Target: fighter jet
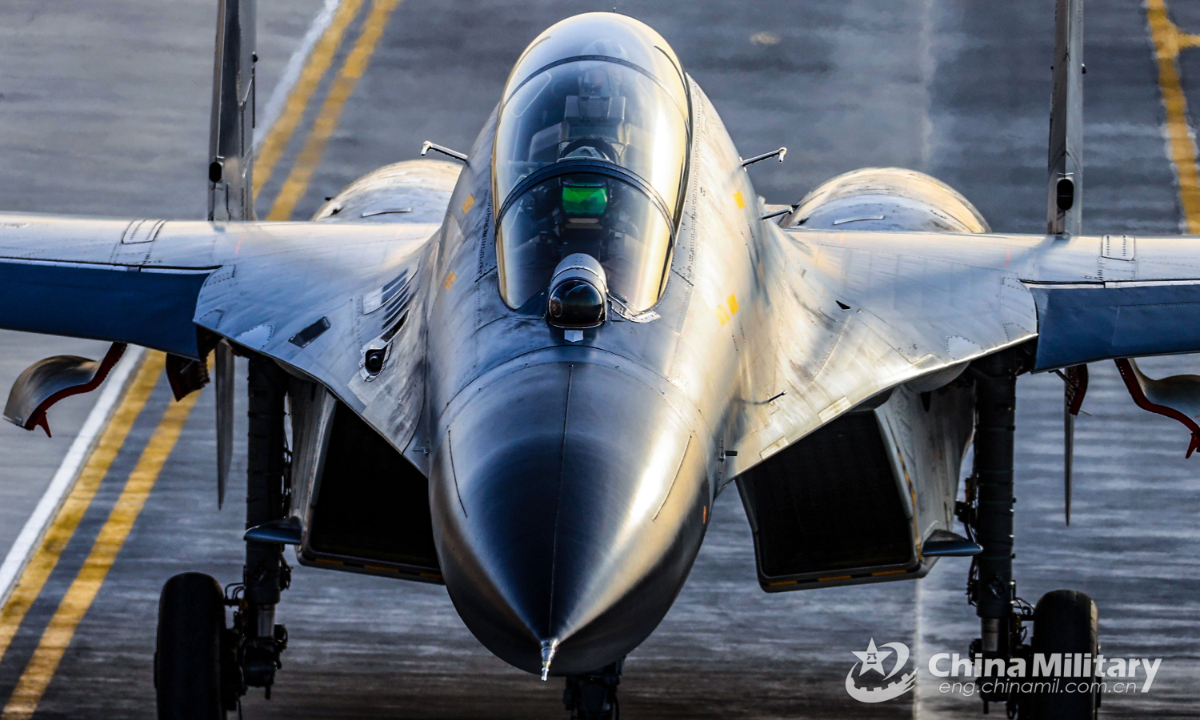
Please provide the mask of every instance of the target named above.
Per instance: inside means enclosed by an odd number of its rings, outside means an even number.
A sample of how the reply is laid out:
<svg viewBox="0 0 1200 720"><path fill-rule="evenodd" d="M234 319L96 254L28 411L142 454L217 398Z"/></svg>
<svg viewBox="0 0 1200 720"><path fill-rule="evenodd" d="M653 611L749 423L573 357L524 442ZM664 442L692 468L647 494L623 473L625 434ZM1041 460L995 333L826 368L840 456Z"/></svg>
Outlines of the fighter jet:
<svg viewBox="0 0 1200 720"><path fill-rule="evenodd" d="M516 61L492 114L467 153L425 143L450 159L405 161L365 175L327 202L310 222L258 222L251 204L254 0L220 1L207 222L0 215L0 327L113 342L103 361L51 357L27 369L13 388L4 415L24 428L48 427L47 409L62 397L98 387L128 342L169 353L168 377L179 397L215 378L218 421L217 486L223 499L232 453L234 355L249 358L248 490L245 575L226 594L212 577L191 573L169 579L161 596L155 668L159 718L222 718L252 686L270 689L288 638L274 614L290 576L284 545L306 566L443 584L464 623L490 652L539 678L566 677L565 705L574 718L615 718L623 659L652 633L682 589L704 538L716 496L735 483L753 530L759 583L769 593L922 578L942 555L974 555L968 586L982 624L972 649L989 659L1096 650L1096 605L1082 593L1057 590L1032 607L1018 598L1011 572L1015 379L1026 372L1058 371L1065 379L1066 434L1086 392L1086 363L1115 359L1137 404L1182 421L1200 446L1198 379L1144 377L1133 357L1200 351L1200 244L1194 238L1081 234L1082 9L1079 0L1058 0L1045 235L996 235L969 201L939 180L907 169L870 168L835 177L790 206L767 206L754 191L752 164L784 156L783 150L742 159L715 108L662 36L636 19L613 12L569 17L540 34ZM985 695L1028 718L1091 718L1099 697L1077 695ZM964 452L974 442L974 469L957 503Z"/></svg>

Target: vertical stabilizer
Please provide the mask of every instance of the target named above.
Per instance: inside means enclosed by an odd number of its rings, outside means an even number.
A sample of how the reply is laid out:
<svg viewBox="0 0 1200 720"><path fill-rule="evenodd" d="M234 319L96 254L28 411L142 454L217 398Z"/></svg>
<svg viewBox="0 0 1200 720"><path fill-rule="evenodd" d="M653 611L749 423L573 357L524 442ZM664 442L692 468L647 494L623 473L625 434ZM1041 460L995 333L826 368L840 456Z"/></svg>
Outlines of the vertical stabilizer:
<svg viewBox="0 0 1200 720"><path fill-rule="evenodd" d="M1056 0L1056 22L1048 164L1048 211L1047 234L1063 237L1082 234L1082 142L1083 76L1085 69L1083 58L1083 0ZM1074 478L1073 462L1075 421L1087 387L1087 366L1080 365L1067 368L1063 377L1067 384L1064 401L1064 504L1066 523L1070 522L1071 498Z"/></svg>
<svg viewBox="0 0 1200 720"><path fill-rule="evenodd" d="M208 219L214 221L255 219L252 185L252 165L255 94L255 0L219 0L216 39L212 113L210 129L209 198Z"/></svg>
<svg viewBox="0 0 1200 720"><path fill-rule="evenodd" d="M1081 234L1082 151L1083 65L1083 0L1056 0L1056 24L1048 168L1048 234L1070 236Z"/></svg>
<svg viewBox="0 0 1200 720"><path fill-rule="evenodd" d="M255 118L256 0L218 0L210 142L208 220L214 221L256 220L253 195L253 135ZM222 506L230 472L233 444L235 363L232 349L227 341L221 341L216 348L215 374L218 458L218 505Z"/></svg>

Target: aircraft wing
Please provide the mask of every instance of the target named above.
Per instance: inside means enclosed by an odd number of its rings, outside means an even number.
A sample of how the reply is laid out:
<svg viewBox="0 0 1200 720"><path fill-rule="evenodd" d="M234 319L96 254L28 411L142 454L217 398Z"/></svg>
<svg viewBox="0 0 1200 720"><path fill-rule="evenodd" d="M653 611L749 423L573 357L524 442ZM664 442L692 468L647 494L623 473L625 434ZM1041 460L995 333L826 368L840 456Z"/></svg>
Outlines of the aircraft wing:
<svg viewBox="0 0 1200 720"><path fill-rule="evenodd" d="M218 336L273 357L321 382L360 414L369 399L380 392L398 395L392 407L414 408L409 395L423 385L410 380L421 364L412 350L421 330L409 305L424 268L422 261L439 226L430 224L187 222L148 220L111 220L8 214L0 215L0 328L132 343L192 358L205 356ZM375 347L380 368L372 374L364 369L367 352ZM397 418L367 418L377 423L393 423Z"/></svg>
<svg viewBox="0 0 1200 720"><path fill-rule="evenodd" d="M758 417L746 425L750 431L739 443L736 474L853 408L905 382L921 392L951 381L971 360L1037 338L1036 371L1113 358L1200 351L1200 239L1185 237L1137 238L1118 236L1060 238L1054 236L789 230L781 233L770 292L777 346L774 369L758 375L775 379L770 387L755 388Z"/></svg>

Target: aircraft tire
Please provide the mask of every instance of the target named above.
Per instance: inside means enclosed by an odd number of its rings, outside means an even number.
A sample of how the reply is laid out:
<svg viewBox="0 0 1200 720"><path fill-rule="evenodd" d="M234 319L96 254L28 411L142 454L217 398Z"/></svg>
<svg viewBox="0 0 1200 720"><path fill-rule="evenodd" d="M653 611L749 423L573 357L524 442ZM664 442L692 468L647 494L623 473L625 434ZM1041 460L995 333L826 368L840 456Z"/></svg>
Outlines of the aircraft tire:
<svg viewBox="0 0 1200 720"><path fill-rule="evenodd" d="M1032 644L1032 653L1090 653L1093 658L1098 654L1098 609L1093 600L1082 592L1071 590L1055 590L1043 596L1038 602L1034 612L1034 626ZM1100 704L1100 694L1097 688L1080 692L1040 693L1028 698L1022 703L1020 716L1022 720L1094 720ZM1062 683L1087 683L1088 678L1063 678Z"/></svg>
<svg viewBox="0 0 1200 720"><path fill-rule="evenodd" d="M221 639L225 629L225 608L222 588L213 577L199 573L184 573L173 576L164 585L160 598L154 666L154 677L157 699L158 720L222 720L226 717L221 695Z"/></svg>

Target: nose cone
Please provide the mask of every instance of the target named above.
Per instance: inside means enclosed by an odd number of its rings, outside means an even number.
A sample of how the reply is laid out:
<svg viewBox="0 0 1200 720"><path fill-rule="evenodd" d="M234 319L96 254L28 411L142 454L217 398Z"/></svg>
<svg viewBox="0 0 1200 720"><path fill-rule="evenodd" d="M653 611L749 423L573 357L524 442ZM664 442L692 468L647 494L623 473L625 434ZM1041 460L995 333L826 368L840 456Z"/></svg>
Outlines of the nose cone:
<svg viewBox="0 0 1200 720"><path fill-rule="evenodd" d="M451 421L434 460L431 501L441 567L450 595L466 625L491 652L520 669L541 673L546 656L553 655L550 671L556 675L590 672L618 659L640 644L660 622L686 579L704 533L709 492L702 453L682 419L659 391L616 368L587 363L532 365L486 386L464 390L466 401Z"/></svg>

